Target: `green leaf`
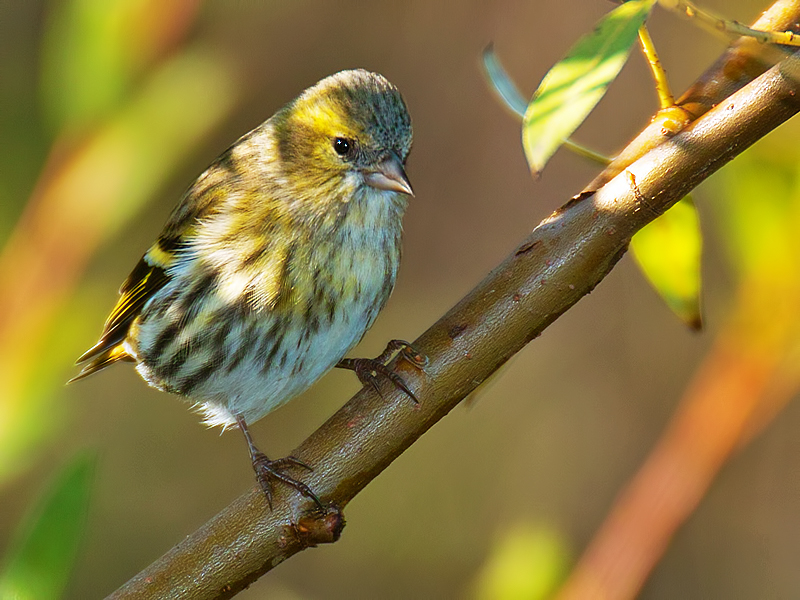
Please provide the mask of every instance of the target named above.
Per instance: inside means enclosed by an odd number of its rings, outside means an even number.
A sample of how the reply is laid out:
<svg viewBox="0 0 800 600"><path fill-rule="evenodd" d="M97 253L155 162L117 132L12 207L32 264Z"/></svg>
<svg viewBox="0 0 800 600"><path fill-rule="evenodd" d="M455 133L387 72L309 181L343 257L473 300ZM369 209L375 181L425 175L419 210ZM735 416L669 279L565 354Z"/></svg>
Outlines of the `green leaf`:
<svg viewBox="0 0 800 600"><path fill-rule="evenodd" d="M0 598L19 600L45 600L59 598L62 594L73 568L79 543L84 529L95 461L94 455L84 453L79 455L61 471L52 486L40 499L24 520L17 533L15 542L11 545L5 566L0 575Z"/></svg>
<svg viewBox="0 0 800 600"><path fill-rule="evenodd" d="M522 139L526 157L534 176L538 176L551 156L578 127L603 96L611 82L615 79L628 57L632 46L637 38L638 30L645 21L656 0L631 0L616 8L598 22L593 32L580 39L572 48L564 59L559 62L547 73L528 106L523 121Z"/></svg>
<svg viewBox="0 0 800 600"><path fill-rule="evenodd" d="M514 114L520 118L524 117L527 104L513 81L508 75L490 44L483 52L483 63L486 75L490 85L497 94L503 104ZM608 165L612 159L583 146L570 139L565 139L564 143L565 147L577 154L602 165Z"/></svg>
<svg viewBox="0 0 800 600"><path fill-rule="evenodd" d="M646 277L674 313L692 329L700 329L702 325L700 306L702 238L697 211L691 197L687 195L667 212L638 232L631 241L632 254Z"/></svg>

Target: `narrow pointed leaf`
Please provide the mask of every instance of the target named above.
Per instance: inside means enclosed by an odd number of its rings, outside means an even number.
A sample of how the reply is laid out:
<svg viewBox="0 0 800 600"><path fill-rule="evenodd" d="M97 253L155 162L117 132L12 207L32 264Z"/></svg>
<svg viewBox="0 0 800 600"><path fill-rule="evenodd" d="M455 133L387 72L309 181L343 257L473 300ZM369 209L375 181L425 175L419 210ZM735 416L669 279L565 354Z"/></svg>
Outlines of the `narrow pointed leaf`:
<svg viewBox="0 0 800 600"><path fill-rule="evenodd" d="M645 276L674 313L692 329L700 329L702 325L700 307L702 238L697 211L691 197L687 196L663 215L638 232L631 241L632 254Z"/></svg>
<svg viewBox="0 0 800 600"><path fill-rule="evenodd" d="M47 600L61 597L73 568L79 543L84 530L95 460L93 455L81 454L63 469L54 484L45 494L24 521L10 549L0 576L0 598L13 598L17 600Z"/></svg>
<svg viewBox="0 0 800 600"><path fill-rule="evenodd" d="M517 116L523 119L527 106L526 102L513 81L508 75L494 51L493 46L489 45L483 52L483 63L486 77L491 87L499 97L504 106ZM581 145L570 139L565 139L564 145L575 153L601 165L608 165L612 159Z"/></svg>
<svg viewBox="0 0 800 600"><path fill-rule="evenodd" d="M483 64L486 76L491 86L507 108L520 117L524 117L527 107L527 103L515 84L508 75L496 54L491 44L485 48L482 56Z"/></svg>
<svg viewBox="0 0 800 600"><path fill-rule="evenodd" d="M616 77L628 58L632 45L636 42L639 28L645 21L656 0L631 0L616 8L598 22L593 32L580 39L563 59L548 72L533 97L525 112L522 135L526 157L534 177L538 175L561 144L574 132L603 96L609 85Z"/></svg>

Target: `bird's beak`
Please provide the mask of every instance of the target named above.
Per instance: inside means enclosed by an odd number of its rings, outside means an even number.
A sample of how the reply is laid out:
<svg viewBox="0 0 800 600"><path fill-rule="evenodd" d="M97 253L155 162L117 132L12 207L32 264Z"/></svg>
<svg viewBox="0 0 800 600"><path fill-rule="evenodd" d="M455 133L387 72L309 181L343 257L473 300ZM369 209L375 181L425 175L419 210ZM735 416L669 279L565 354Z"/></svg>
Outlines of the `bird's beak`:
<svg viewBox="0 0 800 600"><path fill-rule="evenodd" d="M368 185L377 189L399 192L414 196L413 190L403 167L402 160L392 151L387 158L376 165L375 169L364 173L364 180Z"/></svg>

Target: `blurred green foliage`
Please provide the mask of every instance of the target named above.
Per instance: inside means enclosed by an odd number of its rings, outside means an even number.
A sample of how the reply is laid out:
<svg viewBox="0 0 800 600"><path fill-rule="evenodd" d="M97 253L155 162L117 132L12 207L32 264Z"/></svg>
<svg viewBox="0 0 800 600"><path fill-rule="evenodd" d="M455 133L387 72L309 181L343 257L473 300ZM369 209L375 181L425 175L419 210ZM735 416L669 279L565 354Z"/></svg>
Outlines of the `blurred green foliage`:
<svg viewBox="0 0 800 600"><path fill-rule="evenodd" d="M50 486L30 509L18 529L0 569L0 600L53 600L61 597L72 572L85 526L96 458L88 453L81 453L64 466Z"/></svg>
<svg viewBox="0 0 800 600"><path fill-rule="evenodd" d="M234 69L218 54L200 46L182 44L196 15L200 2L187 0L164 3L151 0L53 0L45 16L40 55L39 106L8 86L0 87L0 96L13 109L0 112L0 128L6 141L0 156L13 174L0 183L4 220L0 233L5 238L20 211L26 188L34 190L0 255L0 485L32 463L55 432L69 423L70 415L57 391L65 384L63 365L80 352L72 333L77 322L85 326L83 310L64 309L90 257L102 242L112 238L144 208L197 146L231 111L240 92ZM71 572L85 516L94 459L80 455L64 472L41 506L30 512L9 552L0 583L1 598L59 598ZM35 188L30 179L38 166L39 172Z"/></svg>
<svg viewBox="0 0 800 600"><path fill-rule="evenodd" d="M477 577L474 596L476 600L544 600L551 597L567 573L570 560L567 544L562 535L551 527L539 526L526 522L521 522L513 525L498 535Z"/></svg>
<svg viewBox="0 0 800 600"><path fill-rule="evenodd" d="M719 191L717 215L731 266L742 279L753 277L789 282L795 281L800 250L800 157L790 145L798 128L796 122L792 122L739 157L727 168L722 171L717 181Z"/></svg>
<svg viewBox="0 0 800 600"><path fill-rule="evenodd" d="M198 4L198 0L174 0L170 2L157 2L153 0L69 0L51 2L42 45L41 97L44 115L52 131L59 133L65 129L80 132L103 119L111 117L116 109L127 100L144 71L179 37L190 23Z"/></svg>
<svg viewBox="0 0 800 600"><path fill-rule="evenodd" d="M715 203L717 223L731 267L738 276L739 283L731 317L737 334L753 353L776 357L782 364L779 376L788 392L800 384L800 264L800 161L795 144L800 127L795 119L740 156L720 174L717 186L721 192Z"/></svg>
<svg viewBox="0 0 800 600"><path fill-rule="evenodd" d="M67 0L55 3L47 18L43 42L41 91L54 142L26 211L0 253L0 310L6 317L0 317L0 419L0 481L23 469L36 454L30 451L47 438L61 421L54 392L63 384L63 370L56 368L81 350L72 344L52 345L54 327L64 328L72 316L62 309L96 247L114 236L143 209L203 139L229 114L237 100L239 86L230 65L217 54L197 45L181 47L175 44L186 34L198 7L194 0L163 4L149 0L117 0L110 2Z"/></svg>

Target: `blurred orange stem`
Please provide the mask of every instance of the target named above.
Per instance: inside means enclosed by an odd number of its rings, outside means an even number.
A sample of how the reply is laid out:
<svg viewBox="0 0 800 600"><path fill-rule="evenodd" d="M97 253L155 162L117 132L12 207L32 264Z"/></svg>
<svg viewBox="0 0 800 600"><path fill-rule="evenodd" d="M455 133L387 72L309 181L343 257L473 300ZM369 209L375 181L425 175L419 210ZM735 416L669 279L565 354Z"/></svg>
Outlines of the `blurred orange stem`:
<svg viewBox="0 0 800 600"><path fill-rule="evenodd" d="M76 166L80 164L86 145L81 143L67 152L53 151L24 213L0 255L0 356L4 357L0 368L5 398L20 398L22 387L35 363L35 354L43 343L57 308L61 304L76 278L78 269L84 264L96 245L99 230L83 226L82 222L86 216L80 211L71 212L62 200L63 193L70 187L75 187L67 197L80 198L80 184L89 184L78 175L75 182ZM82 231L81 241L69 240L70 231Z"/></svg>
<svg viewBox="0 0 800 600"><path fill-rule="evenodd" d="M661 558L677 528L692 514L722 466L750 430L752 419L766 394L779 363L777 355L751 350L749 344L738 336L727 334L719 339L694 379L666 432L641 469L615 503L614 507L558 596L560 600L595 598L635 598L653 567Z"/></svg>

